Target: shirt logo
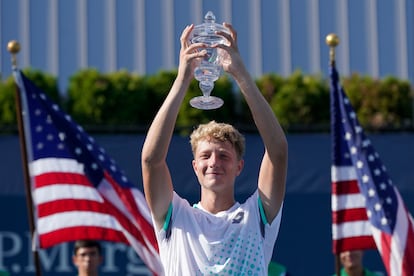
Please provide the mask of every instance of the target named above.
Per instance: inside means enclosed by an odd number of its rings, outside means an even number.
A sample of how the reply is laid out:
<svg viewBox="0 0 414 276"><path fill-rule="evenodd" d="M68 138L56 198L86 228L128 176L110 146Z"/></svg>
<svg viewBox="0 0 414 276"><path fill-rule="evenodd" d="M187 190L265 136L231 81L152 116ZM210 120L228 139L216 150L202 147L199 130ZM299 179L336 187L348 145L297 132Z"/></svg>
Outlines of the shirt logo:
<svg viewBox="0 0 414 276"><path fill-rule="evenodd" d="M233 218L232 223L234 224L238 224L243 220L244 216L244 212L242 211L241 211L240 212L236 214L235 218Z"/></svg>

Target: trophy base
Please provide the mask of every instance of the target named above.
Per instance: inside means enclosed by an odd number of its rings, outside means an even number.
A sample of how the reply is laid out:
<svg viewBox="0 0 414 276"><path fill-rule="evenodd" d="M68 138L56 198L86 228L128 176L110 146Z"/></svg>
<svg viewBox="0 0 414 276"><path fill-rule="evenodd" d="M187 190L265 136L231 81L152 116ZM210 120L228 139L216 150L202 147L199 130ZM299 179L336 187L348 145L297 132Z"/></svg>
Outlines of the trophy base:
<svg viewBox="0 0 414 276"><path fill-rule="evenodd" d="M190 105L195 108L203 110L208 110L217 109L221 107L224 103L224 101L220 98L213 96L197 96L199 97L195 97L190 100Z"/></svg>

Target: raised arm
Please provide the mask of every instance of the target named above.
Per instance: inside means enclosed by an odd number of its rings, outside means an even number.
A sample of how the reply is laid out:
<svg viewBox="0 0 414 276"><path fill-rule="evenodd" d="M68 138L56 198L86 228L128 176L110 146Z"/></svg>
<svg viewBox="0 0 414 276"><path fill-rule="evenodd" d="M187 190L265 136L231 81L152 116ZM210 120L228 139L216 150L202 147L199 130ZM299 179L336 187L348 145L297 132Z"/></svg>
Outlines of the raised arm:
<svg viewBox="0 0 414 276"><path fill-rule="evenodd" d="M188 37L193 28L193 24L185 28L180 38L181 46L178 73L169 93L154 119L149 129L143 146L141 158L144 191L146 199L158 229L162 227L170 204L172 200L173 190L173 186L171 176L167 164L166 159L180 106L183 100L190 83L193 77L194 64L194 60L205 55L206 51L195 51L205 45L200 44L195 44L189 45L188 41Z"/></svg>
<svg viewBox="0 0 414 276"><path fill-rule="evenodd" d="M237 44L237 34L231 25L226 23L224 24L230 31L230 36L223 33L227 38L230 45L217 47L224 49L223 70L232 75L239 87L249 107L256 125L263 141L265 148L265 152L261 164L258 181L258 189L268 221L271 223L279 211L285 195L285 187L287 171L288 150L287 141L284 132L272 110L253 80L245 66L240 55Z"/></svg>

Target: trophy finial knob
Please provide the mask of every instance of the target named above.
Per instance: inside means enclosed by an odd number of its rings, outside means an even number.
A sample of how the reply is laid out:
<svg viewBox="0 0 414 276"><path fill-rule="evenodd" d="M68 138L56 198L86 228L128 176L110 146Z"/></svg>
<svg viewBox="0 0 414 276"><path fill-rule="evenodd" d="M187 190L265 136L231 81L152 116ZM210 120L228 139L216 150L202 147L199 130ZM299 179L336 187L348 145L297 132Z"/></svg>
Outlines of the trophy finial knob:
<svg viewBox="0 0 414 276"><path fill-rule="evenodd" d="M208 11L205 16L204 19L205 23L215 23L216 19L216 18L213 12L212 11Z"/></svg>

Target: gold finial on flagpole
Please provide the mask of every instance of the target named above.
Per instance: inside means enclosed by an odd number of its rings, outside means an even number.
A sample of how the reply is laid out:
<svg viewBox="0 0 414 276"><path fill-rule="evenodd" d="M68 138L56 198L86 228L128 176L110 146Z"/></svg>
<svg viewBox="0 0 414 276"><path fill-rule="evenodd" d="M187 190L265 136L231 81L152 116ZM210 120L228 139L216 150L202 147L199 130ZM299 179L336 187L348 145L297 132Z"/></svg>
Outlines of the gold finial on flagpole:
<svg viewBox="0 0 414 276"><path fill-rule="evenodd" d="M8 51L11 53L12 57L12 67L15 68L17 67L17 60L16 55L20 50L20 45L16 40L12 40L8 42L7 47Z"/></svg>
<svg viewBox="0 0 414 276"><path fill-rule="evenodd" d="M336 63L335 62L335 48L339 43L339 38L336 34L332 33L326 36L326 43L330 48L330 64Z"/></svg>

